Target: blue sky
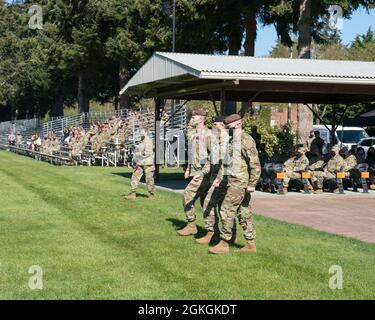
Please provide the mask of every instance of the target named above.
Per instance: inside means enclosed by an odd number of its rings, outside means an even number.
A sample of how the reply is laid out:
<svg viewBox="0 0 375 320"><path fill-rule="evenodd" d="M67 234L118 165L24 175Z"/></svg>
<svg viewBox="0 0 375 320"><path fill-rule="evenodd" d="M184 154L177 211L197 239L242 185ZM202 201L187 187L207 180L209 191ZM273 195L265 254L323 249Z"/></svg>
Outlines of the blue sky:
<svg viewBox="0 0 375 320"><path fill-rule="evenodd" d="M375 32L375 9L372 9L368 15L364 9L360 9L356 11L351 20L344 20L342 28L342 36L344 44L347 44L351 42L357 34L362 34L366 32L370 26ZM257 56L264 56L268 55L271 50L275 45L277 38L275 30L273 26L269 26L265 27L258 27L258 35L256 43L255 54Z"/></svg>

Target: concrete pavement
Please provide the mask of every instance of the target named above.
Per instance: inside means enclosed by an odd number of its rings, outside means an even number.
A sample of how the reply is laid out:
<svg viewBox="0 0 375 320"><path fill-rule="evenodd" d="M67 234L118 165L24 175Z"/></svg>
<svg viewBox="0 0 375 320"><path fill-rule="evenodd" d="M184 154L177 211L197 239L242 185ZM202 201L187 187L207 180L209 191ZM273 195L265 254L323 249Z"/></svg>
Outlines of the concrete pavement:
<svg viewBox="0 0 375 320"><path fill-rule="evenodd" d="M344 195L328 193L324 193L319 195L291 192L284 196L256 191L252 197L252 205L254 212L261 215L295 224L304 225L319 230L339 235L350 237L369 242L375 243L375 192L371 191L367 194L356 192L346 191ZM178 193L182 193L186 185L186 181L163 181L158 183L156 187L169 191Z"/></svg>

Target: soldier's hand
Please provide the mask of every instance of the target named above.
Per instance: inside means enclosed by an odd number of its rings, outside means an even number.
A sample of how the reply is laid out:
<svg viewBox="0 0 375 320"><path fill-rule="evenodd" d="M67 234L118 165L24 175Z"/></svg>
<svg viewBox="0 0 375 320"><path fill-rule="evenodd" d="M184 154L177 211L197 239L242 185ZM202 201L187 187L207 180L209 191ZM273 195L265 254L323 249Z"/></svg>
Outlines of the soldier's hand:
<svg viewBox="0 0 375 320"><path fill-rule="evenodd" d="M255 187L251 187L249 185L246 189L246 192L251 193L255 192Z"/></svg>
<svg viewBox="0 0 375 320"><path fill-rule="evenodd" d="M188 179L190 175L190 171L188 170L186 170L184 174L184 178L187 179Z"/></svg>
<svg viewBox="0 0 375 320"><path fill-rule="evenodd" d="M219 177L215 179L213 183L213 185L215 188L219 187L220 183L221 183L221 179Z"/></svg>
<svg viewBox="0 0 375 320"><path fill-rule="evenodd" d="M193 178L194 181L199 181L201 178L201 176L199 175L195 175Z"/></svg>

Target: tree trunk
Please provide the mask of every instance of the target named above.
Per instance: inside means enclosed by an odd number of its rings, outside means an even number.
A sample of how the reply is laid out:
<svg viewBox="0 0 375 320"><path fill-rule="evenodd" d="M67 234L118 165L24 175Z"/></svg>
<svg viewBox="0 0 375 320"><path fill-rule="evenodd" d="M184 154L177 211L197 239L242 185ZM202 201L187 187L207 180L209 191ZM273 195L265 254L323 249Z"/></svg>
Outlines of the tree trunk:
<svg viewBox="0 0 375 320"><path fill-rule="evenodd" d="M239 16L235 21L231 22L231 29L229 33L228 47L228 51L229 55L238 55L241 47L241 20ZM225 116L233 114L237 112L236 103L235 101L227 101L225 105L226 105L224 112Z"/></svg>
<svg viewBox="0 0 375 320"><path fill-rule="evenodd" d="M55 96L55 100L54 103L52 107L51 114L52 117L62 117L63 115L63 111L64 95L60 92Z"/></svg>
<svg viewBox="0 0 375 320"><path fill-rule="evenodd" d="M125 59L120 59L119 74L119 80L120 90L127 84L130 79L130 69L128 61ZM119 100L120 108L121 109L129 109L131 104L130 97L124 94L120 96L120 102Z"/></svg>
<svg viewBox="0 0 375 320"><path fill-rule="evenodd" d="M300 15L298 23L299 38L298 39L298 50L299 58L304 59L310 59L311 57L312 28L311 9L311 0L300 0ZM303 105L298 105L297 110L297 143L302 144L306 146L308 139L310 130L312 130L313 126L313 114L307 106Z"/></svg>
<svg viewBox="0 0 375 320"><path fill-rule="evenodd" d="M245 28L246 34L244 46L245 52L245 56L255 56L255 43L257 36L257 25L256 14L255 10L249 9L245 14ZM253 103L249 101L247 102L243 102L242 105L242 115L246 114L249 110L252 117L254 114Z"/></svg>
<svg viewBox="0 0 375 320"><path fill-rule="evenodd" d="M77 98L78 102L78 113L84 113L89 112L89 102L87 90L87 83L84 75L82 73L78 75L78 94Z"/></svg>
<svg viewBox="0 0 375 320"><path fill-rule="evenodd" d="M298 24L298 30L299 34L298 43L298 50L299 58L304 59L310 59L311 57L312 30L311 7L311 0L300 0L300 14Z"/></svg>
<svg viewBox="0 0 375 320"><path fill-rule="evenodd" d="M256 12L253 10L248 10L250 11L246 13L245 18L245 22L246 36L244 46L245 52L245 56L254 56L255 54L255 43L257 36L257 27Z"/></svg>

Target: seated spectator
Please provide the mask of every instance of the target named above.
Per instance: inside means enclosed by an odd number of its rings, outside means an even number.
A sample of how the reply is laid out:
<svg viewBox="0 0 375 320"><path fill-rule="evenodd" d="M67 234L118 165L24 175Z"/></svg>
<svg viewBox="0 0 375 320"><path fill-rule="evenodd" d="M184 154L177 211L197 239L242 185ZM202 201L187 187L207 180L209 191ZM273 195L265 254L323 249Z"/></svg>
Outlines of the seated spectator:
<svg viewBox="0 0 375 320"><path fill-rule="evenodd" d="M21 146L22 142L22 135L18 132L16 136L16 144L18 147Z"/></svg>
<svg viewBox="0 0 375 320"><path fill-rule="evenodd" d="M289 181L292 180L302 180L302 172L306 170L309 165L309 161L305 154L307 149L303 147L299 147L294 157L291 158L287 160L284 164L286 175L285 179L283 180L284 186L284 192L285 194L288 190ZM311 185L309 185L309 190L313 191L313 189Z"/></svg>
<svg viewBox="0 0 375 320"><path fill-rule="evenodd" d="M336 179L336 173L341 171L344 164L344 159L340 156L339 152L340 150L338 146L331 147L331 152L332 158L323 166L322 171L312 171L312 180L314 189L314 193L322 193L323 189L323 184L325 180ZM334 193L338 193L339 192L338 188L335 188Z"/></svg>
<svg viewBox="0 0 375 320"><path fill-rule="evenodd" d="M15 135L11 132L8 136L8 144L14 146L15 144L16 139Z"/></svg>
<svg viewBox="0 0 375 320"><path fill-rule="evenodd" d="M344 170L347 174L347 176L349 176L349 172L356 167L357 163L357 159L355 155L349 152L349 150L345 145L340 151L340 155L343 157L344 161L344 167L343 172Z"/></svg>
<svg viewBox="0 0 375 320"><path fill-rule="evenodd" d="M364 163L366 160L366 155L365 151L362 147L358 147L357 149L356 156L358 165L359 164Z"/></svg>
<svg viewBox="0 0 375 320"><path fill-rule="evenodd" d="M42 143L41 139L38 134L35 134L34 138L35 138L33 142L33 151L38 152L40 151L40 146L41 148Z"/></svg>

